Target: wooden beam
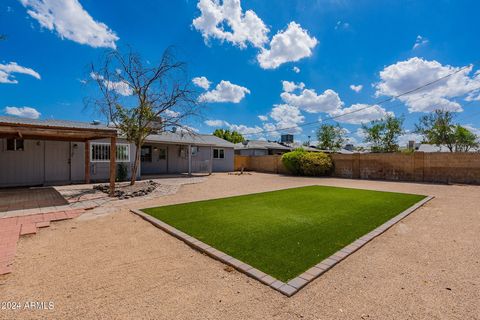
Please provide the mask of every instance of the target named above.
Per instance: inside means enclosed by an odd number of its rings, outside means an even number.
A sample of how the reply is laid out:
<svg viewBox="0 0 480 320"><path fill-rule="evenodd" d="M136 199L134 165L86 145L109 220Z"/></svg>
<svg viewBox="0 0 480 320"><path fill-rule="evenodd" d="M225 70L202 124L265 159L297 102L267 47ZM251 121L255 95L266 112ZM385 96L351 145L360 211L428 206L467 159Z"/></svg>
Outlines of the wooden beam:
<svg viewBox="0 0 480 320"><path fill-rule="evenodd" d="M21 137L25 139L32 139L77 141L107 138L116 136L116 132L91 130L92 131L67 128L60 129L58 128L46 128L24 127L4 125L0 124L0 136L14 136Z"/></svg>
<svg viewBox="0 0 480 320"><path fill-rule="evenodd" d="M87 141L85 141L85 179L85 183L88 184L90 183L90 143L87 139Z"/></svg>
<svg viewBox="0 0 480 320"><path fill-rule="evenodd" d="M110 150L110 197L114 196L115 189L116 171L116 137L111 137Z"/></svg>

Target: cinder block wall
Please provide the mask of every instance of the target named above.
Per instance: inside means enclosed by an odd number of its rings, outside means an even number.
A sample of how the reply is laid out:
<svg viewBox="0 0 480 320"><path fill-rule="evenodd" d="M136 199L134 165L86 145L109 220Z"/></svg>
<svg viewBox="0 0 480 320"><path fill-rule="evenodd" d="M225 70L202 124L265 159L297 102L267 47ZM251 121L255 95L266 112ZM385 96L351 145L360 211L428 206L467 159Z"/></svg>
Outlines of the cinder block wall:
<svg viewBox="0 0 480 320"><path fill-rule="evenodd" d="M358 179L369 179L399 181L431 182L436 183L453 183L480 184L480 153L430 153L417 152L410 154L397 153L331 154L335 167L333 176L338 177ZM281 156L276 155L266 156L241 156L235 155L235 170L247 170L271 173L288 173L281 161Z"/></svg>

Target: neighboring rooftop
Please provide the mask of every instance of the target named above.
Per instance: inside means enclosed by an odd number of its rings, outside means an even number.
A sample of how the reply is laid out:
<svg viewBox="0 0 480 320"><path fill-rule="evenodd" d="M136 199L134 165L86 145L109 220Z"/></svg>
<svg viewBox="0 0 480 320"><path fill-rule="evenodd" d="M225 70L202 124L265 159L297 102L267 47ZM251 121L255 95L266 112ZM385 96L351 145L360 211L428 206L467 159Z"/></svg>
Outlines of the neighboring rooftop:
<svg viewBox="0 0 480 320"><path fill-rule="evenodd" d="M425 153L432 152L450 152L450 151L446 145L438 145L440 146L429 144L420 144L420 145L416 151L423 152L427 152ZM475 149L471 149L467 152L479 152Z"/></svg>
<svg viewBox="0 0 480 320"><path fill-rule="evenodd" d="M281 150L291 150L292 148L281 144L276 142L259 140L248 140L248 143L244 145L243 143L237 143L234 145L235 150L248 149L261 149L266 150L270 149Z"/></svg>

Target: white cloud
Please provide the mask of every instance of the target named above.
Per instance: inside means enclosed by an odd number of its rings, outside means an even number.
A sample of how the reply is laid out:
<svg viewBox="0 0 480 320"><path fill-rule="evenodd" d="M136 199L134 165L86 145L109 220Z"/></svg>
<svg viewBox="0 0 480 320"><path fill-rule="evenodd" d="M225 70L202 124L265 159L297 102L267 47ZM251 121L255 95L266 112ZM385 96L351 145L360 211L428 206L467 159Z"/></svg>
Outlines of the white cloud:
<svg viewBox="0 0 480 320"><path fill-rule="evenodd" d="M461 125L476 135L480 140L480 128L475 127L471 124L466 124L468 125Z"/></svg>
<svg viewBox="0 0 480 320"><path fill-rule="evenodd" d="M304 117L298 108L294 106L286 104L282 104L273 106L275 107L271 110L270 115L271 118L276 121L276 129L280 130L287 128L294 127L293 129L288 131L295 132L300 132L301 128L296 126L304 122Z"/></svg>
<svg viewBox="0 0 480 320"><path fill-rule="evenodd" d="M348 22L338 21L337 22L335 26L335 30L337 30L341 29L345 30L350 28L350 24Z"/></svg>
<svg viewBox="0 0 480 320"><path fill-rule="evenodd" d="M363 85L352 85L354 84L350 85L350 89L358 93L363 89Z"/></svg>
<svg viewBox="0 0 480 320"><path fill-rule="evenodd" d="M263 130L260 126L251 127L241 124L240 125L234 124L229 124L228 126L230 130L239 132L240 134L245 135L253 135L261 133Z"/></svg>
<svg viewBox="0 0 480 320"><path fill-rule="evenodd" d="M116 48L115 42L120 38L105 24L95 21L77 0L20 0L23 6L27 8L27 13L33 18L38 21L41 26L51 31L55 30L62 39L65 38L81 44L85 44L95 48L97 47Z"/></svg>
<svg viewBox="0 0 480 320"><path fill-rule="evenodd" d="M204 122L207 126L214 127L219 127L228 126L228 123L222 120L207 120Z"/></svg>
<svg viewBox="0 0 480 320"><path fill-rule="evenodd" d="M266 115L258 115L258 118L263 122L267 121L268 120L268 116Z"/></svg>
<svg viewBox="0 0 480 320"><path fill-rule="evenodd" d="M107 90L114 91L123 96L129 96L133 94L133 90L128 83L121 81L117 81L105 80L103 76L93 72L91 72L90 75L92 79L96 80L100 80L107 89Z"/></svg>
<svg viewBox="0 0 480 320"><path fill-rule="evenodd" d="M11 62L7 64L0 64L0 83L17 84L18 82L13 75L14 73L23 74L29 75L37 79L41 79L40 74L35 71L32 69L21 66L14 62Z"/></svg>
<svg viewBox="0 0 480 320"><path fill-rule="evenodd" d="M405 61L401 61L386 67L380 72L380 77L381 81L375 85L377 96L388 96L393 97L439 79L448 75L454 74L446 78L411 94L400 97L399 100L406 104L410 112L430 112L436 109L441 109L458 112L463 110L460 104L453 98L460 98L476 88L480 87L480 73L476 73L472 76L470 76L473 66L469 66L464 69L447 65L443 65L434 60L430 61L415 57Z"/></svg>
<svg viewBox="0 0 480 320"><path fill-rule="evenodd" d="M192 82L197 86L204 89L204 90L208 90L211 84L211 83L206 77L202 76L203 77L196 77L192 79Z"/></svg>
<svg viewBox="0 0 480 320"><path fill-rule="evenodd" d="M180 114L180 113L173 110L168 109L164 111L164 113L167 117L171 118L175 118L181 115Z"/></svg>
<svg viewBox="0 0 480 320"><path fill-rule="evenodd" d="M240 0L225 0L221 3L217 0L200 0L197 5L201 15L193 20L193 25L197 30L201 32L206 42L211 38L215 38L224 41L228 41L241 48L245 48L248 42L258 48L262 47L268 40L268 34L269 30L264 23L256 14L253 10L242 11Z"/></svg>
<svg viewBox="0 0 480 320"><path fill-rule="evenodd" d="M33 119L37 119L40 117L41 113L36 110L35 108L29 107L7 107L6 106L5 111L6 114L20 117Z"/></svg>
<svg viewBox="0 0 480 320"><path fill-rule="evenodd" d="M318 44L318 40L314 37L311 37L305 29L295 22L290 22L286 30L279 31L276 35L274 35L270 43L270 49L262 48L260 53L257 55L257 59L261 67L265 69L274 69L287 62L295 62L312 55L313 48Z"/></svg>
<svg viewBox="0 0 480 320"><path fill-rule="evenodd" d="M297 84L294 82L286 81L282 81L282 85L284 93L285 92L292 92L298 89L304 89L305 85L303 82L301 82Z"/></svg>
<svg viewBox="0 0 480 320"><path fill-rule="evenodd" d="M297 74L301 72L300 68L299 68L296 66L295 65L292 69L296 74L297 72Z"/></svg>
<svg viewBox="0 0 480 320"><path fill-rule="evenodd" d="M357 125L384 118L388 115L394 115L393 112L387 111L383 108L378 105L355 104L347 108L344 108L336 110L330 113L331 116L340 116L334 120L339 122L353 124Z"/></svg>
<svg viewBox="0 0 480 320"><path fill-rule="evenodd" d="M181 126L183 127L178 128L179 133L180 132L187 133L198 133L199 131L199 129L186 125Z"/></svg>
<svg viewBox="0 0 480 320"><path fill-rule="evenodd" d="M205 102L226 102L239 103L245 96L245 95L250 93L249 89L232 83L228 81L223 80L212 90L204 93L200 95L199 100Z"/></svg>
<svg viewBox="0 0 480 320"><path fill-rule="evenodd" d="M323 112L330 113L342 107L343 103L340 98L338 94L334 91L330 89L325 90L323 94L317 94L315 90L311 89L305 89L298 94L290 92L282 92L281 97L284 102L290 105L297 107L310 113L318 113Z"/></svg>
<svg viewBox="0 0 480 320"><path fill-rule="evenodd" d="M412 49L414 50L422 46L428 45L429 41L428 39L423 37L419 35L418 35Z"/></svg>
<svg viewBox="0 0 480 320"><path fill-rule="evenodd" d="M407 132L398 137L398 143L400 147L404 147L408 145L409 141L414 141L417 143L421 142L423 139L424 138L420 135L412 132Z"/></svg>

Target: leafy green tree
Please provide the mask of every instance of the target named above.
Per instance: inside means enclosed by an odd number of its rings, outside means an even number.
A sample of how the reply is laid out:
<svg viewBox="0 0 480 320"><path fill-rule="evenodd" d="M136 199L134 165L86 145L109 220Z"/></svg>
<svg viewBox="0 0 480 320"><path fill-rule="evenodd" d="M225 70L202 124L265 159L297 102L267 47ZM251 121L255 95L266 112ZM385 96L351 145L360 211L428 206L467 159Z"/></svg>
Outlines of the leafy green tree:
<svg viewBox="0 0 480 320"><path fill-rule="evenodd" d="M365 133L364 142L371 144L371 148L372 152L395 152L399 150L398 140L399 136L404 133L403 126L403 118L397 118L389 115L384 119L373 121L368 125L362 123L362 129Z"/></svg>
<svg viewBox="0 0 480 320"><path fill-rule="evenodd" d="M415 125L415 132L423 136L425 142L431 144L438 146L442 145L446 145L448 149L452 152L454 151L455 141L455 126L453 122L454 117L452 113L448 111L440 110L435 110L434 112L423 116L419 119L419 123Z"/></svg>
<svg viewBox="0 0 480 320"><path fill-rule="evenodd" d="M461 126L462 125L456 125L455 128L454 132L455 148L455 152L467 152L471 149L474 149L479 147L478 136L473 133L466 128Z"/></svg>
<svg viewBox="0 0 480 320"><path fill-rule="evenodd" d="M345 130L338 125L324 124L317 130L318 147L323 150L328 150L335 151L341 149L345 141Z"/></svg>
<svg viewBox="0 0 480 320"><path fill-rule="evenodd" d="M238 132L233 130L234 131L231 131L227 129L216 129L213 133L213 135L233 143L237 143L245 141L244 137Z"/></svg>

